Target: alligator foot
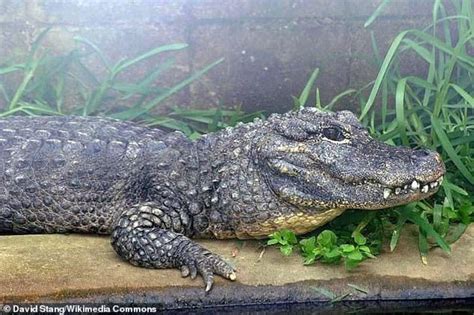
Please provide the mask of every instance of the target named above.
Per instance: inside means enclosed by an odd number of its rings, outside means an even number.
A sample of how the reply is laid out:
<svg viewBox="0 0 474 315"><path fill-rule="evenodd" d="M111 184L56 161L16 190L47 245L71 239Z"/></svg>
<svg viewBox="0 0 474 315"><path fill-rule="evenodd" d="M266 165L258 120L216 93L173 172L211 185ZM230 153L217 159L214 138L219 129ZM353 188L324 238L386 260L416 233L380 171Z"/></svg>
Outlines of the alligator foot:
<svg viewBox="0 0 474 315"><path fill-rule="evenodd" d="M235 270L219 256L209 251L182 234L168 230L160 223L163 221L162 212L148 206L138 206L124 212L118 221L112 233L112 245L116 252L124 259L135 265L150 268L179 268L183 277L191 276L193 280L198 273L202 276L206 287L206 292L212 288L214 273L231 280L236 280Z"/></svg>
<svg viewBox="0 0 474 315"><path fill-rule="evenodd" d="M189 274L193 280L196 277L198 272L202 276L206 287L206 292L212 288L214 274L217 274L231 280L235 280L236 276L234 268L217 255L212 253L198 244L184 237L183 242L186 242L185 249L181 254L181 255L178 259L178 264L180 267L182 276L186 278Z"/></svg>

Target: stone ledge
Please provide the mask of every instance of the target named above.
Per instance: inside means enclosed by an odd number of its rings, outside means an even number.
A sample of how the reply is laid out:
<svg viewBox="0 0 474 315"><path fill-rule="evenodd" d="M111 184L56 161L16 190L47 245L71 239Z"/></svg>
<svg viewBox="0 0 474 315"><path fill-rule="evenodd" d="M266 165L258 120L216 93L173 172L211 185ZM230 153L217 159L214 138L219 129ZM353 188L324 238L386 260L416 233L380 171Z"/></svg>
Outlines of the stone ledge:
<svg viewBox="0 0 474 315"><path fill-rule="evenodd" d="M151 270L134 267L120 260L111 248L107 237L76 235L54 235L0 236L0 303L81 303L126 304L137 303L152 304L161 309L167 308L179 309L193 307L234 305L245 306L304 303L309 303L328 306L330 300L321 290L343 298L344 303L363 303L399 301L419 305L424 301L446 299L461 300L473 306L474 300L474 227L471 226L461 239L454 245L450 256L437 249L430 252L428 265L421 265L417 250L416 234L410 230L403 233L398 249L393 253L383 253L375 260L369 260L353 272L346 272L342 266L330 266L319 264L307 267L303 266L301 258L296 255L283 258L276 249L267 249L259 262L261 251L258 241L226 241L204 240L199 242L234 263L238 270L237 282L229 282L217 276L214 287L209 294L204 293L202 280L181 279L178 270ZM359 291L350 285L355 285L365 292Z"/></svg>

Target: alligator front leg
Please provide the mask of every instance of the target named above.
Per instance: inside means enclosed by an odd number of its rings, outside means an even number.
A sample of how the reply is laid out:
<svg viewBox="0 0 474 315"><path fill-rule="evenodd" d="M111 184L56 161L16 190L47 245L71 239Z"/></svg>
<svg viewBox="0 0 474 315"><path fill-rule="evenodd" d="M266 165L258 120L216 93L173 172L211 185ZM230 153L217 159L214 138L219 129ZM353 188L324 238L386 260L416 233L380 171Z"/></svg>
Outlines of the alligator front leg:
<svg viewBox="0 0 474 315"><path fill-rule="evenodd" d="M166 226L173 226L170 217L165 213L154 203L146 203L132 207L120 215L112 233L112 245L116 252L124 259L135 265L150 268L179 268L183 277L190 275L193 280L199 274L203 277L208 292L212 287L214 274L218 274L230 280L236 280L235 270L219 256L209 251L182 234L174 231ZM180 224L173 224L179 226Z"/></svg>

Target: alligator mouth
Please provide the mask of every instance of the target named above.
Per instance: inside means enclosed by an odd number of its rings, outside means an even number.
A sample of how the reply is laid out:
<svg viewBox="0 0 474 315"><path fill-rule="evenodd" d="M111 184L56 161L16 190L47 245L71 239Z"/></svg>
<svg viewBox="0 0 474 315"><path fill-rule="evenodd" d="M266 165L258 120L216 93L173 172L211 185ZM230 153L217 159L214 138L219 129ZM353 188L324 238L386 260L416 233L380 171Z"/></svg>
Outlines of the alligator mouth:
<svg viewBox="0 0 474 315"><path fill-rule="evenodd" d="M430 195L438 190L442 183L443 179L443 174L433 181L428 182L424 182L413 180L403 185L394 187L383 187L383 199L387 200L395 197L403 196L409 194L414 194L418 196L423 197L426 195Z"/></svg>
<svg viewBox="0 0 474 315"><path fill-rule="evenodd" d="M377 191L380 197L379 201L372 204L364 203L361 207L364 209L379 209L396 206L419 200L424 199L434 194L438 190L442 183L444 176L442 175L436 175L433 180L422 181L414 179L406 182L402 185L390 186L385 185L378 182L370 181L365 181L363 184L369 187L371 186L376 188L375 191ZM362 186L362 183L358 184Z"/></svg>
<svg viewBox="0 0 474 315"><path fill-rule="evenodd" d="M381 209L395 206L427 198L436 192L442 184L444 171L436 171L430 174L423 174L423 179L417 178L413 175L411 179L406 181L392 184L384 183L374 179L368 179L357 181L352 181L345 178L341 178L341 174L329 173L325 175L333 179L335 187L341 186L339 188L332 191L343 191L345 186L351 194L349 196L344 196L345 201L335 197L333 201L335 206L342 208L365 209ZM300 190L301 195L292 199L293 204L299 198L305 202L300 202L301 205L314 204L322 205L331 203L328 201L319 200L317 196L313 198L310 193L303 192L302 186L310 186L317 181L310 177L315 174L306 168L297 165L285 159L269 159L266 164L272 170L281 176L298 179L294 183L296 190ZM368 200L360 192L364 192L372 198Z"/></svg>

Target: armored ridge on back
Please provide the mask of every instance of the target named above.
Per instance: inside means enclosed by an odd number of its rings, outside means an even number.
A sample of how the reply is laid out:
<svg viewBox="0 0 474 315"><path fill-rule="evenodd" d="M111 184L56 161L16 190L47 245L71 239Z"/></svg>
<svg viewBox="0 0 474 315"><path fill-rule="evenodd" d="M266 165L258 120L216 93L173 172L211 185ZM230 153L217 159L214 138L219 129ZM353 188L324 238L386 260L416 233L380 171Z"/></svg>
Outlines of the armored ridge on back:
<svg viewBox="0 0 474 315"><path fill-rule="evenodd" d="M237 277L233 268L219 256L210 252L194 242L190 238L263 238L274 231L287 228L299 233L308 232L340 215L346 209L381 209L429 197L439 188L445 169L437 152L389 146L372 139L351 112L324 113L308 109L281 115L273 115L267 120L244 125L206 136L193 142L178 132L169 133L124 122L94 117L11 117L0 121L0 234L29 233L55 233L74 232L112 234L112 246L122 258L136 265L153 268L179 268L184 276L196 277L198 273L204 278L207 291L212 287L214 273L233 280Z"/></svg>

